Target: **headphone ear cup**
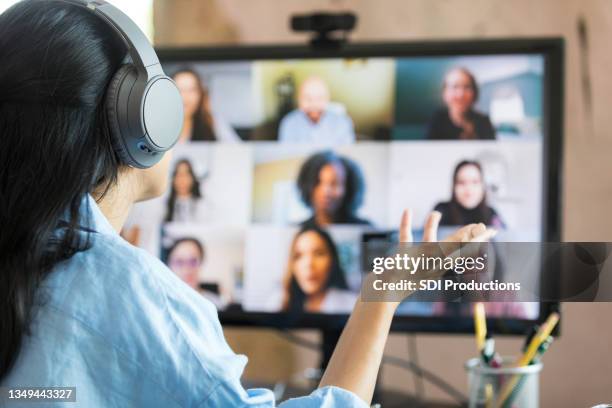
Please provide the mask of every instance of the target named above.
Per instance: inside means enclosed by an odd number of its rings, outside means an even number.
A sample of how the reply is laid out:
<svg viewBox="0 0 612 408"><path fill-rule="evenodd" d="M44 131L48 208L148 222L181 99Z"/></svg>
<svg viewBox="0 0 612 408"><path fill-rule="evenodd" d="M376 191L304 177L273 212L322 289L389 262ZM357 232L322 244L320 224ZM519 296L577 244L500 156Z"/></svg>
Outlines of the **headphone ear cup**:
<svg viewBox="0 0 612 408"><path fill-rule="evenodd" d="M136 165L128 152L126 139L127 135L123 135L119 121L118 110L120 109L119 102L120 91L124 82L130 74L134 72L134 67L128 64L120 67L112 78L106 91L105 104L110 132L112 140L113 147L122 164L132 166Z"/></svg>

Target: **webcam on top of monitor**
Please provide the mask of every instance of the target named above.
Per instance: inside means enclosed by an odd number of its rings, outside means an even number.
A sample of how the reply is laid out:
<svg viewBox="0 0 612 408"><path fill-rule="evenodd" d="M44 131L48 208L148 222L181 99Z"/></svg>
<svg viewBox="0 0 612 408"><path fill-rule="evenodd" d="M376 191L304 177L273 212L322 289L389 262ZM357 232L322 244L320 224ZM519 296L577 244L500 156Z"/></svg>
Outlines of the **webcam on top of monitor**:
<svg viewBox="0 0 612 408"><path fill-rule="evenodd" d="M291 29L296 32L310 32L314 34L310 41L311 46L316 47L331 48L338 47L347 42L348 34L356 27L357 21L357 16L353 13L327 13L319 12L319 13L296 15L291 17Z"/></svg>

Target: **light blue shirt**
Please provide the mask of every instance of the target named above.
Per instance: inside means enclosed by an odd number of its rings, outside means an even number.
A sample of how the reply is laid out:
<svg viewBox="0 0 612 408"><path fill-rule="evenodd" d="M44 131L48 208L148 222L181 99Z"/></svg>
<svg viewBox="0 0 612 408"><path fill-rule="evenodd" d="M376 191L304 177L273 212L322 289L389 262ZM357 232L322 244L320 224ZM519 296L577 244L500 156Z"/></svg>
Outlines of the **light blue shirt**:
<svg viewBox="0 0 612 408"><path fill-rule="evenodd" d="M352 119L345 113L341 112L337 112L332 109L327 109L322 115L317 123L312 122L303 111L296 109L285 116L281 121L279 128L279 141L287 143L309 143L332 144L347 144L355 142L355 134Z"/></svg>
<svg viewBox="0 0 612 408"><path fill-rule="evenodd" d="M91 214L90 223L94 230L92 247L57 265L41 286L38 296L41 305L36 309L29 336L25 338L15 366L1 384L5 387L76 387L76 403L43 404L44 406L73 407L273 407L275 403L273 392L265 389L243 389L240 380L247 358L232 351L226 342L214 306L184 283L162 263L144 251L130 245L115 232L92 198L87 198ZM352 393L336 387L324 387L307 396L290 400L281 405L286 408L315 407L366 407L365 403ZM10 407L22 405L10 403Z"/></svg>

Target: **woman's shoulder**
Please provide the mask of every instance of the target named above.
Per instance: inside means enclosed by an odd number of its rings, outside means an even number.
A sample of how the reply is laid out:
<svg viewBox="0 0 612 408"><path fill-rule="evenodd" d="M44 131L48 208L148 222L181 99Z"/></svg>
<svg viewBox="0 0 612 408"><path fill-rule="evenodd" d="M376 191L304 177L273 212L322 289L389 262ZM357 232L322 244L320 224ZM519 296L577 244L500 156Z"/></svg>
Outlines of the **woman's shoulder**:
<svg viewBox="0 0 612 408"><path fill-rule="evenodd" d="M470 115L472 119L477 121L484 122L490 122L490 119L488 114L479 111L474 109L470 110Z"/></svg>
<svg viewBox="0 0 612 408"><path fill-rule="evenodd" d="M426 127L426 133L425 137L428 139L452 139L453 137L448 135L453 126L448 113L448 108L444 107L440 107L433 112Z"/></svg>
<svg viewBox="0 0 612 408"><path fill-rule="evenodd" d="M161 261L146 251L131 245L118 235L94 234L91 248L74 256L58 271L58 277L65 272L70 284L66 289L70 292L70 301L56 302L55 306L60 307L69 315L77 315L98 333L120 348L129 346L126 342L132 334L145 333L154 336L177 334L178 320L188 325L207 326L208 332L212 333L217 319L215 306L183 282ZM162 351L163 343L147 340L143 346Z"/></svg>
<svg viewBox="0 0 612 408"><path fill-rule="evenodd" d="M92 304L103 305L107 308L106 312L121 314L129 309L153 309L164 310L167 306L164 300L168 292L181 290L180 281L161 261L146 251L131 245L118 235L92 233L90 248L76 254L71 258L56 266L49 276L50 286L55 292L70 291L70 302L63 301L64 293L51 293L61 300L54 306L61 307L68 314L77 313L82 308ZM52 303L55 296L51 296Z"/></svg>
<svg viewBox="0 0 612 408"><path fill-rule="evenodd" d="M360 217L354 214L348 214L337 221L335 222L338 224L349 224L353 225L372 226L371 222L368 220Z"/></svg>
<svg viewBox="0 0 612 408"><path fill-rule="evenodd" d="M117 235L110 236L106 234L94 233L92 237L92 245L88 250L78 254L83 258L83 262L91 265L91 271L96 271L105 270L105 276L98 273L94 274L101 280L106 278L121 279L131 282L135 277L138 280L156 279L160 276L164 275L168 269L160 260L144 250L125 241L121 236Z"/></svg>
<svg viewBox="0 0 612 408"><path fill-rule="evenodd" d="M481 139L495 139L495 129L491 121L489 116L485 113L479 112L475 110L471 110L471 117L481 135L480 136Z"/></svg>
<svg viewBox="0 0 612 408"><path fill-rule="evenodd" d="M132 246L117 235L93 234L91 249L77 254L54 269L41 287L45 292L45 302L41 304L39 317L58 315L62 326L58 329L40 328L35 335L46 342L62 344L66 355L80 356L80 350L96 347L96 353L89 353L84 357L95 359L94 366L101 367L100 376L121 374L126 398L139 397L130 391L131 387L149 380L156 382L159 394L174 395L179 389L187 405L206 396L219 380L218 373L211 371L209 361L219 355L234 356L225 344L215 307L174 275L163 263L145 251ZM237 357L227 361L239 369L244 366L244 359ZM104 362L96 356L121 356Z"/></svg>
<svg viewBox="0 0 612 408"><path fill-rule="evenodd" d="M212 113L213 119L213 124L215 136L218 142L240 142L242 141L230 124L226 121L224 117L213 111Z"/></svg>
<svg viewBox="0 0 612 408"><path fill-rule="evenodd" d="M448 212L449 209L451 204L449 201L445 201L443 202L439 202L435 205L434 210L434 211L438 211L442 213Z"/></svg>
<svg viewBox="0 0 612 408"><path fill-rule="evenodd" d="M493 207L487 206L490 216L488 222L488 224L496 228L502 229L506 229L506 224L502 218L499 214Z"/></svg>
<svg viewBox="0 0 612 408"><path fill-rule="evenodd" d="M161 309L166 312L172 312L173 308L187 306L198 309L202 317L216 317L216 310L214 306L186 284L159 259L145 250L129 244L120 237L100 236L92 247L90 257L97 257L97 264L94 270L99 270L97 274L103 282L97 283L102 287L107 287L110 293L124 291L132 297L134 303L144 303L148 306ZM112 254L113 260L104 260L102 256L103 253Z"/></svg>

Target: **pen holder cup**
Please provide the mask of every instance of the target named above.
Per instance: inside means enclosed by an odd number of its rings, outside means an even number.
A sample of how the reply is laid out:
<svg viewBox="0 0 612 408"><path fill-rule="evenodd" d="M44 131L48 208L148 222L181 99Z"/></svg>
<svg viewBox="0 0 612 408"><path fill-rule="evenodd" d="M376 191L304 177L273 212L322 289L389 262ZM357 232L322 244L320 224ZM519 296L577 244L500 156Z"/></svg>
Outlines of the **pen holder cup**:
<svg viewBox="0 0 612 408"><path fill-rule="evenodd" d="M497 368L484 365L480 358L472 358L466 362L465 367L468 373L469 397L469 408L535 408L539 406L539 374L542 369L542 364L538 363L520 367L513 366L516 360L509 358L503 358L501 367Z"/></svg>

